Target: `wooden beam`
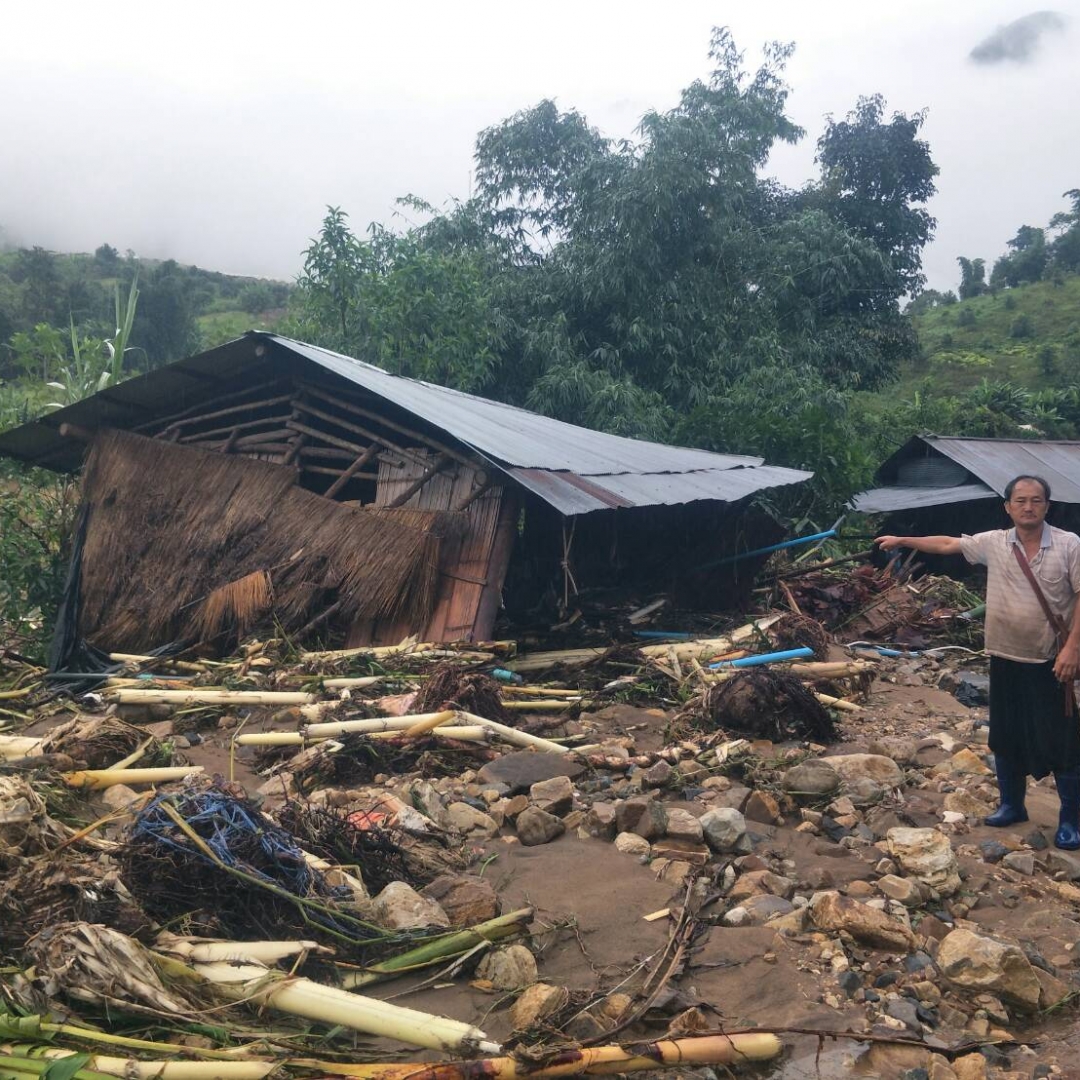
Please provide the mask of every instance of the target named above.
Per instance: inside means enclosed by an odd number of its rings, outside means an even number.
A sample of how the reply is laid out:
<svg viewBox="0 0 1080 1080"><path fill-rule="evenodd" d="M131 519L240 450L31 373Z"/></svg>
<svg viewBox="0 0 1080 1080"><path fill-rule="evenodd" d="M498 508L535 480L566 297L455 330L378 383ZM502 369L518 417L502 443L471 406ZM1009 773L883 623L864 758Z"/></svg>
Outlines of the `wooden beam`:
<svg viewBox="0 0 1080 1080"><path fill-rule="evenodd" d="M373 442L362 455L357 458L342 474L323 495L328 498L334 498L349 481L355 477L360 471L379 451L381 447L379 443Z"/></svg>
<svg viewBox="0 0 1080 1080"><path fill-rule="evenodd" d="M387 508L396 508L402 506L426 484L431 478L442 470L446 465L450 463L450 459L448 455L440 453L435 457L422 475L415 480L400 494L387 504Z"/></svg>
<svg viewBox="0 0 1080 1080"><path fill-rule="evenodd" d="M301 470L306 473L312 473L337 477L341 476L345 470L331 467L310 465L303 463L301 466ZM352 475L354 479L377 481L378 477L378 473L356 473Z"/></svg>
<svg viewBox="0 0 1080 1080"><path fill-rule="evenodd" d="M240 432L271 423L281 424L290 418L290 414L280 414L240 423L226 427L212 429L208 431L187 434L179 438L179 443L185 443L208 439L222 435L228 436L234 431Z"/></svg>
<svg viewBox="0 0 1080 1080"><path fill-rule="evenodd" d="M477 456L470 457L459 452L430 436L424 435L405 426L389 420L377 413L363 408L355 403L335 397L329 393L306 382L299 383L310 394L365 419L375 421L390 430L414 439L427 446L449 456L460 463L474 468L483 461ZM398 449L391 444L386 443L391 449Z"/></svg>
<svg viewBox="0 0 1080 1080"><path fill-rule="evenodd" d="M270 387L276 387L281 385L283 380L278 377L262 383L247 386L239 390L202 401L182 411L135 426L131 430L135 432L140 432L159 425L168 425L172 422L191 415L208 406L220 405L244 396L260 392ZM192 375L192 372L181 372L186 375Z"/></svg>
<svg viewBox="0 0 1080 1080"><path fill-rule="evenodd" d="M320 409L305 402L299 402L297 407L310 415L328 422L373 441L377 441L388 449L422 467L426 467L428 459L414 451L409 450L396 444L365 427L358 425Z"/></svg>
<svg viewBox="0 0 1080 1080"><path fill-rule="evenodd" d="M274 405L292 401L293 394L289 393L266 399L248 402L232 406L209 413L175 421L158 433L157 437L190 425L257 408L266 408Z"/></svg>
<svg viewBox="0 0 1080 1080"><path fill-rule="evenodd" d="M295 420L288 420L287 425L291 430L296 431L326 442L341 449L350 451L356 456L362 455L366 448L357 444L326 433Z"/></svg>

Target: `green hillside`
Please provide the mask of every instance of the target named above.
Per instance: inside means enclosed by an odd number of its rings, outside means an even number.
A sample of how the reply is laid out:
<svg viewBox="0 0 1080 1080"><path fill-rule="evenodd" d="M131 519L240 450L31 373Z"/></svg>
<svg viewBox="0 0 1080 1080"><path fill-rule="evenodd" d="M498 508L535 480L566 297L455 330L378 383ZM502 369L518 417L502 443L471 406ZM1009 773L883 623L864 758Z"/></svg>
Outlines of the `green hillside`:
<svg viewBox="0 0 1080 1080"><path fill-rule="evenodd" d="M921 345L921 359L904 368L899 388L902 396L918 387L940 394L955 395L986 381L1007 381L1033 392L1080 383L1080 275L1062 275L1053 280L1026 284L950 304L941 304L913 318Z"/></svg>

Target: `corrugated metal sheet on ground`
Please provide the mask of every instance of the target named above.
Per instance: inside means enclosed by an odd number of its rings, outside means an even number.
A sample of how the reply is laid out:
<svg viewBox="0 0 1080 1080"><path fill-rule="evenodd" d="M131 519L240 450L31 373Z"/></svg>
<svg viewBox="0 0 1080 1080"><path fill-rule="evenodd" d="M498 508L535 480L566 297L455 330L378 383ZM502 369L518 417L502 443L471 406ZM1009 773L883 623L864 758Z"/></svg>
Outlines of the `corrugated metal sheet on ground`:
<svg viewBox="0 0 1080 1080"><path fill-rule="evenodd" d="M867 513L881 513L928 507L989 498L997 499L998 495L990 488L982 484L967 484L958 486L942 488L920 487L883 487L864 491L852 497L851 504L856 511Z"/></svg>

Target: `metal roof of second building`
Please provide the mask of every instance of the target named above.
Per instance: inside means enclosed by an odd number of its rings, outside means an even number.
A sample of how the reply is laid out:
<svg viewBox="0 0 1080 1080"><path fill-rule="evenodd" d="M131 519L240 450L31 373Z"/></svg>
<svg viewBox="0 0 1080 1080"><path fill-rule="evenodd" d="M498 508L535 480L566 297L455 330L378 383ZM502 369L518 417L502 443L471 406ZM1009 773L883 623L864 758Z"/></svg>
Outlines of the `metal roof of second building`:
<svg viewBox="0 0 1080 1080"><path fill-rule="evenodd" d="M922 435L914 437L881 464L875 477L880 486L859 493L850 501L853 508L866 512L887 512L1004 495L1006 485L1017 475L1031 474L1043 477L1050 486L1053 501L1080 505L1080 441L982 438L951 436ZM946 458L967 472L964 482L938 486L929 483L920 485L905 484L900 476L901 467L922 457Z"/></svg>
<svg viewBox="0 0 1080 1080"><path fill-rule="evenodd" d="M78 455L57 430L63 421L85 427L109 426L124 427L174 411L179 401L213 396L213 385L226 377L252 376L272 359L299 359L349 381L420 418L473 449L567 516L620 507L675 504L701 500L736 501L763 489L804 482L814 474L805 471L764 465L761 457L730 455L633 439L587 429L506 404L391 373L348 356L272 334L252 332L222 346L126 382L12 431L0 433L0 453L52 468L77 468Z"/></svg>

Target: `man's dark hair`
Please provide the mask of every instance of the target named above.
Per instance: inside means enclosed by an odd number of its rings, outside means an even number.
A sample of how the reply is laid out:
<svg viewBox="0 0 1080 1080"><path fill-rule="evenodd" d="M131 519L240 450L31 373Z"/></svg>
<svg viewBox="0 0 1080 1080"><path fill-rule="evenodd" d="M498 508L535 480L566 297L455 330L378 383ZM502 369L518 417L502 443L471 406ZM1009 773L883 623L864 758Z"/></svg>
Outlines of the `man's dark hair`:
<svg viewBox="0 0 1080 1080"><path fill-rule="evenodd" d="M1049 503L1051 496L1051 491L1050 486L1046 480L1040 476L1027 474L1023 474L1015 477L1006 485L1004 493L1006 502L1011 501L1013 491L1017 483L1024 481L1029 481L1036 482L1042 486L1045 498Z"/></svg>

